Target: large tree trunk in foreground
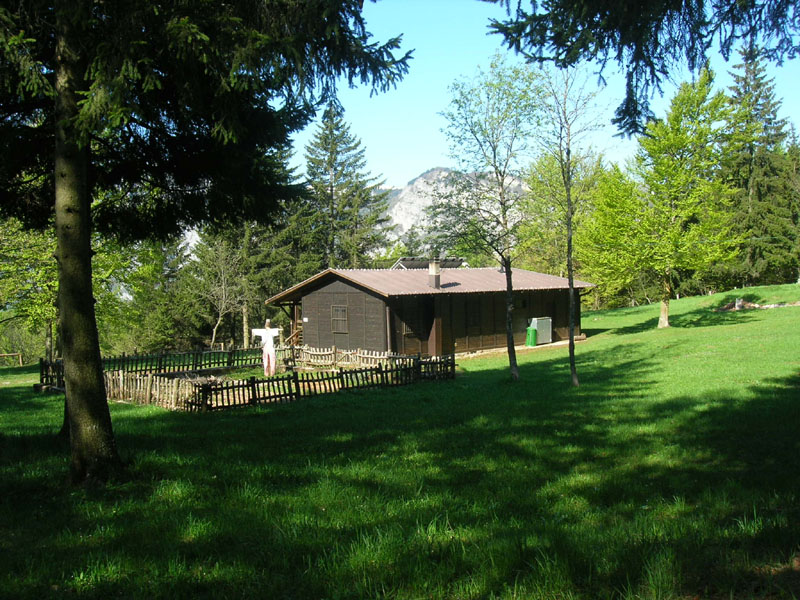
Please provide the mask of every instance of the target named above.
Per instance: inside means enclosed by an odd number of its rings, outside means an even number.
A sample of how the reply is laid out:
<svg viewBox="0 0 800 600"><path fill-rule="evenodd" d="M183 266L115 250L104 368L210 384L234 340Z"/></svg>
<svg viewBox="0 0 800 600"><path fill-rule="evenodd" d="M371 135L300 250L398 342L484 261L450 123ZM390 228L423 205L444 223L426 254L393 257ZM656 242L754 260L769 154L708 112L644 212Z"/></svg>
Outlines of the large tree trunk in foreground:
<svg viewBox="0 0 800 600"><path fill-rule="evenodd" d="M63 2L58 4L55 16L57 33L56 62L55 220L59 271L59 310L71 452L71 474L73 482L77 483L92 479L104 480L121 465L114 438L104 385L92 291L91 254L91 221L87 171L89 158L88 145L82 144L72 122L78 110L78 91L85 67L80 58L80 24L90 18L79 4Z"/></svg>
<svg viewBox="0 0 800 600"><path fill-rule="evenodd" d="M513 381L519 380L519 372L517 363L513 333L513 292L511 262L508 258L502 258L502 263L505 274L506 282L506 321L507 349L511 376Z"/></svg>

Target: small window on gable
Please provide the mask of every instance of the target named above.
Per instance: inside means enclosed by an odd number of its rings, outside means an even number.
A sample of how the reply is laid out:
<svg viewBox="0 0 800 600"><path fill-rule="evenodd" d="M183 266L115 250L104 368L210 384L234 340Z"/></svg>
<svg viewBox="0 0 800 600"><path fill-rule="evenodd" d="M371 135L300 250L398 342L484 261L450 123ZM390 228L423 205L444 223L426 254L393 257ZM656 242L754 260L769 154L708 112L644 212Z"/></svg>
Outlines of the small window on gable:
<svg viewBox="0 0 800 600"><path fill-rule="evenodd" d="M331 331L334 333L348 333L348 323L347 306L341 305L331 305Z"/></svg>

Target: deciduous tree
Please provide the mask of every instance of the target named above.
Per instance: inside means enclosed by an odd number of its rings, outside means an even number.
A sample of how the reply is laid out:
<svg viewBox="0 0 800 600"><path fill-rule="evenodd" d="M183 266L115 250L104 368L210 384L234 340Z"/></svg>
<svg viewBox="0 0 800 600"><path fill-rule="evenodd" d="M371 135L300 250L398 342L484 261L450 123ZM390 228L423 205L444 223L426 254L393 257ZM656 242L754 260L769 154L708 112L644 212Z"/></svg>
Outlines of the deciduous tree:
<svg viewBox="0 0 800 600"><path fill-rule="evenodd" d="M519 231L524 219L522 207L522 188L523 164L531 157L528 153L541 111L541 81L536 71L528 66L508 66L499 55L492 60L488 72L480 71L474 79L454 82L450 88L452 97L450 108L443 114L447 121L445 132L450 142L451 154L461 167L447 182L447 186L437 191L431 209L433 228L439 235L438 245L450 248L457 247L494 256L499 262L506 278L506 332L510 372L513 380L519 379L513 335L513 283L512 264L519 248Z"/></svg>
<svg viewBox="0 0 800 600"><path fill-rule="evenodd" d="M589 257L594 273L608 273L609 288L630 285L632 275L642 270L658 278L661 289L661 311L658 327L669 327L669 303L674 291L674 278L678 269L700 270L731 258L735 244L728 212L730 190L718 179L727 110L724 95L712 91L712 74L704 69L696 82L683 84L672 102L666 119L649 123L646 134L640 137L634 172L639 182L638 186L616 171L601 187L601 195L596 202L589 244L595 248Z"/></svg>
<svg viewBox="0 0 800 600"><path fill-rule="evenodd" d="M551 209L551 214L555 214L557 227L565 232L565 264L568 281L569 307L569 358L572 384L577 387L579 383L575 361L574 335L577 315L578 300L574 286L573 237L576 210L588 199L600 167L597 160L586 146L586 135L596 128L596 109L593 105L596 94L587 89L585 80L576 70L564 69L546 72L543 80L542 124L537 139L544 156L532 165L529 180L531 192L549 190L546 196L527 196L540 208ZM549 163L556 168L558 184L553 186L552 172L547 169Z"/></svg>

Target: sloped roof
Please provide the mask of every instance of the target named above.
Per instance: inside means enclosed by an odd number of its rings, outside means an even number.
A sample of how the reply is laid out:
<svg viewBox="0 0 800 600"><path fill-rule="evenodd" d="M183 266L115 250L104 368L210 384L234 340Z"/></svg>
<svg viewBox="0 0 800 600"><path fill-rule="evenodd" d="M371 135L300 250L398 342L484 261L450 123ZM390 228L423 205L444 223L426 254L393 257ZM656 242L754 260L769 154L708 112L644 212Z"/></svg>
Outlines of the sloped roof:
<svg viewBox="0 0 800 600"><path fill-rule="evenodd" d="M427 257L402 257L397 259L390 269L427 269L431 259ZM439 259L440 268L460 268L465 261L465 259L459 257L443 257Z"/></svg>
<svg viewBox="0 0 800 600"><path fill-rule="evenodd" d="M439 289L428 286L428 269L391 270L387 269L328 269L268 299L265 304L277 304L300 300L308 288L325 284L330 279L341 279L385 297L420 295L498 292L506 290L505 274L496 268L482 268L452 269L442 268ZM568 289L568 279L521 269L512 269L513 290L549 290ZM580 289L594 286L591 283L575 280L574 287Z"/></svg>

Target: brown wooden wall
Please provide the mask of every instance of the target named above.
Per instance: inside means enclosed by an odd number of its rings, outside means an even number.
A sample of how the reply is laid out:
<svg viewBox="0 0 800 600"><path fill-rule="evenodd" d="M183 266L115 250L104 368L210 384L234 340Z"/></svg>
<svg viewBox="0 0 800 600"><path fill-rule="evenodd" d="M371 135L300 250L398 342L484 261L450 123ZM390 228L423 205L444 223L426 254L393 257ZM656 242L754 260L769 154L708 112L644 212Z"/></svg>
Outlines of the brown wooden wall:
<svg viewBox="0 0 800 600"><path fill-rule="evenodd" d="M395 351L406 354L443 354L506 347L505 293L483 293L479 294L445 294L433 296L411 296L392 299L389 304L392 316L392 346ZM513 328L515 344L524 344L529 319L535 317L552 317L553 341L568 339L568 292L564 290L519 291L514 294ZM441 319L439 336L441 340L434 346L433 330L436 318ZM575 333L580 334L580 312Z"/></svg>
<svg viewBox="0 0 800 600"><path fill-rule="evenodd" d="M304 343L313 347L334 347L346 349L361 349L379 351L387 351L386 326L386 313L384 301L379 297L340 281L334 281L305 295L302 300L302 317L309 320L303 323L303 335ZM332 319L332 306L347 306L347 333L333 333Z"/></svg>
<svg viewBox="0 0 800 600"><path fill-rule="evenodd" d="M390 350L403 354L444 354L505 347L505 293L445 294L395 297L389 300L390 316ZM309 320L303 324L304 343L310 346L387 351L387 304L381 297L341 281L334 281L305 295L302 302L302 317ZM516 291L514 295L513 327L515 344L524 344L529 319L535 317L552 317L553 342L568 338L568 290ZM331 306L347 306L347 333L333 333ZM575 333L580 335L580 312Z"/></svg>

